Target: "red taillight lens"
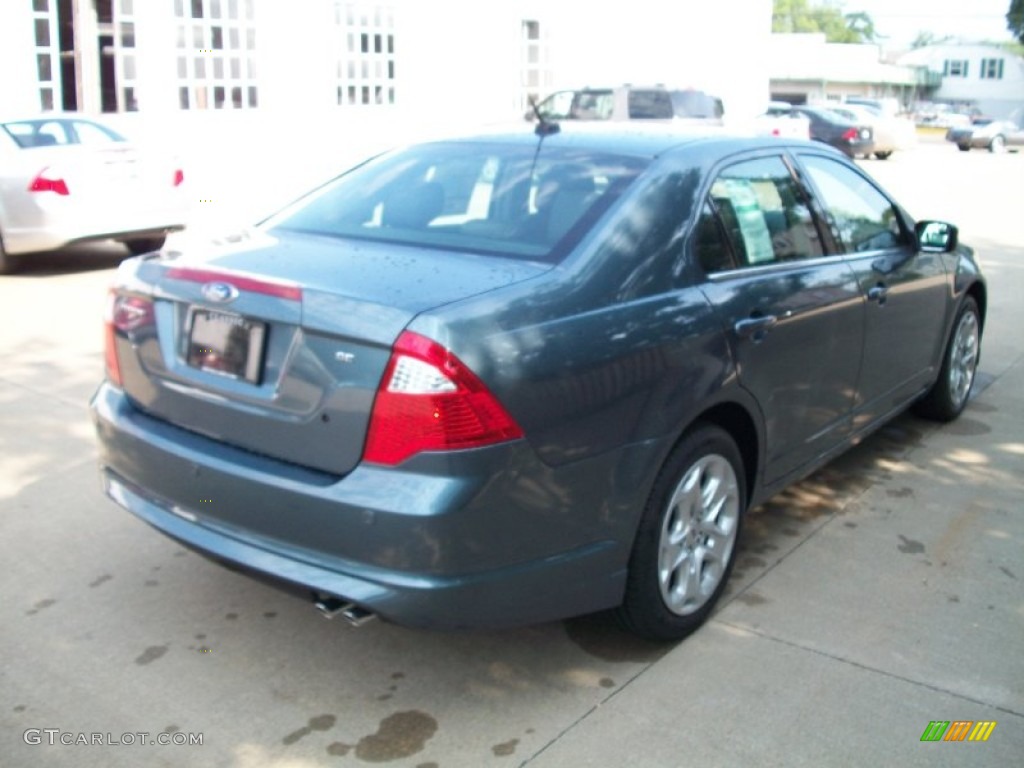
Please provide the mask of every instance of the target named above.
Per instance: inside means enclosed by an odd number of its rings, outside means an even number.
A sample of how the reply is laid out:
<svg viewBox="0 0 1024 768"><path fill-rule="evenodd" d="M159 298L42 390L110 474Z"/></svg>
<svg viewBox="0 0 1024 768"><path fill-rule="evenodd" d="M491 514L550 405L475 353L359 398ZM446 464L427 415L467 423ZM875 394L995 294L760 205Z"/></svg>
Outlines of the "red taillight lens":
<svg viewBox="0 0 1024 768"><path fill-rule="evenodd" d="M173 186L177 187L184 183L184 175L183 170L179 169L174 170L173 182Z"/></svg>
<svg viewBox="0 0 1024 768"><path fill-rule="evenodd" d="M403 332L396 342L373 406L364 458L368 462L394 466L422 451L453 450L480 447L523 437L522 430L477 376L452 354L430 339L411 332Z"/></svg>
<svg viewBox="0 0 1024 768"><path fill-rule="evenodd" d="M851 142L859 140L859 131L855 128L850 128L842 135L842 139Z"/></svg>
<svg viewBox="0 0 1024 768"><path fill-rule="evenodd" d="M117 386L122 386L122 378L116 344L117 333L131 333L145 326L154 324L155 320L153 302L143 297L122 295L112 290L108 295L108 301L105 316L105 360L106 374L109 381Z"/></svg>
<svg viewBox="0 0 1024 768"><path fill-rule="evenodd" d="M59 195L64 196L69 195L69 190L63 178L47 176L48 168L44 168L33 180L28 187L28 191L33 192L54 192Z"/></svg>

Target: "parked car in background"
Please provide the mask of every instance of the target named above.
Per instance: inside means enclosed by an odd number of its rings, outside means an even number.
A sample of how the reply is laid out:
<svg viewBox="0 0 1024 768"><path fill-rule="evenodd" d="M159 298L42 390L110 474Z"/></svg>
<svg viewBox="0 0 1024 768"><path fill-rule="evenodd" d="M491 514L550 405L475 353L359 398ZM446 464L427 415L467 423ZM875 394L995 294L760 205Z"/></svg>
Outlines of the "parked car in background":
<svg viewBox="0 0 1024 768"><path fill-rule="evenodd" d="M527 120L534 120L538 114L545 120L583 120L616 121L632 120L672 122L693 125L723 125L724 105L720 99L704 91L695 89L671 89L661 85L651 86L624 85L605 88L588 88L560 91L552 94L537 104L536 110L532 109L526 113Z"/></svg>
<svg viewBox="0 0 1024 768"><path fill-rule="evenodd" d="M836 151L811 141L683 134L662 128L565 123L421 144L379 156L325 185L259 225L248 240L228 247L151 254L122 263L109 297L106 319L106 379L91 401L106 494L146 522L198 552L305 590L322 612L359 623L372 616L421 627L502 627L612 609L627 628L648 638L677 639L703 623L726 587L745 511L823 464L912 404L937 420L955 419L965 407L977 367L987 291L977 263L950 223L914 220L864 172Z"/></svg>
<svg viewBox="0 0 1024 768"><path fill-rule="evenodd" d="M793 109L792 105L785 102L771 102L765 112L754 119L754 132L758 135L806 139L810 139L810 121L807 116Z"/></svg>
<svg viewBox="0 0 1024 768"><path fill-rule="evenodd" d="M946 140L956 144L961 151L968 151L973 148L987 148L990 152L997 153L1005 151L1009 147L1015 147L1024 146L1024 128L1014 122L1007 120L996 120L988 118L977 118L968 126L950 128L946 135Z"/></svg>
<svg viewBox="0 0 1024 768"><path fill-rule="evenodd" d="M852 123L863 124L871 127L873 144L872 155L881 160L887 159L897 150L905 150L915 145L917 140L916 129L912 121L898 117L885 115L867 106L851 103L844 103L828 107L829 109Z"/></svg>
<svg viewBox="0 0 1024 768"><path fill-rule="evenodd" d="M852 121L833 112L826 107L795 106L794 110L808 117L810 124L811 139L836 147L850 158L871 154L874 150L873 132L870 125L857 121Z"/></svg>
<svg viewBox="0 0 1024 768"><path fill-rule="evenodd" d="M167 233L184 228L186 209L182 188L184 172L171 156L142 150L103 122L75 114L47 114L37 117L12 119L0 122L0 272L12 271L26 254L55 250L74 242L107 239L122 241L132 253L137 254L161 248Z"/></svg>

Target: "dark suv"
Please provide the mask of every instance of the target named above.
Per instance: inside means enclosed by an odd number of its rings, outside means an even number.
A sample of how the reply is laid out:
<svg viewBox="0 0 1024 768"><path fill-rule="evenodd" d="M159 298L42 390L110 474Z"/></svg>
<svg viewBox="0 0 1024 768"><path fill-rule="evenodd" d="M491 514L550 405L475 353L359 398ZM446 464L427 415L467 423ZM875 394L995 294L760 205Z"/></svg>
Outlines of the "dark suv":
<svg viewBox="0 0 1024 768"><path fill-rule="evenodd" d="M611 88L587 88L555 92L539 103L536 108L545 120L645 120L678 121L708 125L722 125L724 110L722 100L698 89L669 89L663 86L645 87L625 85ZM528 120L536 116L532 109L527 115Z"/></svg>

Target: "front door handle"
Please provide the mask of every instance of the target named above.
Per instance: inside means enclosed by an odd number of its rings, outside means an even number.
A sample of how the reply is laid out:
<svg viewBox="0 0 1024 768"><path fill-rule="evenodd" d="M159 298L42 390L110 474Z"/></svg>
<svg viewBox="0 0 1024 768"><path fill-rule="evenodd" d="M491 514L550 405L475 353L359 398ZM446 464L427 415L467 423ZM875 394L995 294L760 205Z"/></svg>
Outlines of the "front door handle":
<svg viewBox="0 0 1024 768"><path fill-rule="evenodd" d="M764 338L769 330L777 324L778 320L776 316L772 315L757 315L736 322L733 329L740 338L750 338L755 341L759 342Z"/></svg>
<svg viewBox="0 0 1024 768"><path fill-rule="evenodd" d="M888 289L884 283L879 283L867 291L867 298L871 301L877 301L881 305L885 304L887 299Z"/></svg>

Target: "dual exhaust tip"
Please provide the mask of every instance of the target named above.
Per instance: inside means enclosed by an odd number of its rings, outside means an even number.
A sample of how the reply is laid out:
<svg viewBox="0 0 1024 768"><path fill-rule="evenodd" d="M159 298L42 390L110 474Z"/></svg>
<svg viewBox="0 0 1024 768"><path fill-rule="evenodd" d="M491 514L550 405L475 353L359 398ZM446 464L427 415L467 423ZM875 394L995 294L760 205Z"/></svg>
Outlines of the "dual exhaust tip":
<svg viewBox="0 0 1024 768"><path fill-rule="evenodd" d="M344 619L352 626L359 627L371 621L376 618L376 614L352 602L333 596L313 592L314 605L323 617L329 620L339 616Z"/></svg>

